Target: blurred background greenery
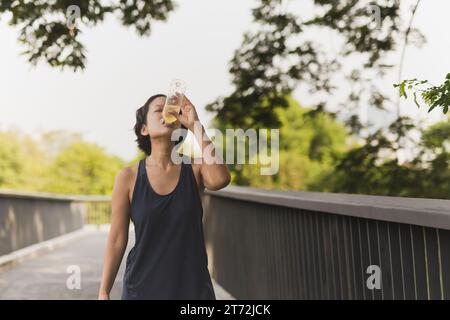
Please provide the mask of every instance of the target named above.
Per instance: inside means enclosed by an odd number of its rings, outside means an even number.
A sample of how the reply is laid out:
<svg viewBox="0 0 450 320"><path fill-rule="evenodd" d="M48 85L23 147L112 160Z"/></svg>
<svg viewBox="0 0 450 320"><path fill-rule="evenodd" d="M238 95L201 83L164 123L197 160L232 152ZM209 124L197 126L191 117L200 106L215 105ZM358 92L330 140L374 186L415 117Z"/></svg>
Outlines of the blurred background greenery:
<svg viewBox="0 0 450 320"><path fill-rule="evenodd" d="M289 107L278 111L282 125L280 130L279 171L276 175L259 175L260 164L252 164L230 165L233 177L233 184L254 187L293 190L354 193L399 196L437 198L449 199L450 191L450 147L449 143L450 131L450 121L443 121L421 130L421 136L414 147L418 154L411 160L401 163L397 163L395 135L391 139L381 132L376 132L365 141L360 141L350 135L344 125L340 123L327 113L322 112L311 115L311 109L304 108L289 98ZM32 137L17 130L0 131L0 188L68 194L105 195L111 194L115 176L120 168L134 163L143 157L142 152L136 152L136 158L130 162L109 154L100 146L92 142L85 141L80 134L61 131L46 132L37 137ZM188 150L182 146L181 152L189 154ZM414 126L400 123L412 130ZM395 131L395 126L389 129Z"/></svg>
<svg viewBox="0 0 450 320"><path fill-rule="evenodd" d="M279 172L271 176L259 175L260 164L231 164L232 184L264 188L450 199L450 119L447 112L450 99L450 76L440 85L430 85L426 80L402 79L406 47L424 45L426 38L413 24L416 13L421 10L421 1L377 1L331 0L309 1L309 11L297 9L299 1L257 0L251 12L253 19L252 29L245 33L229 64L232 92L220 97L203 107L213 115L212 126L224 132L228 128L256 129L265 128L280 128ZM49 131L32 136L17 129L0 131L0 188L70 194L110 194L117 171L143 157L138 151L133 161L126 161L105 151L100 145L85 140L81 134L63 130ZM78 28L67 29L65 19L52 21L40 18L57 14L66 15L67 1L43 2L37 5L32 2L18 3L0 0L0 13L9 14L11 26L21 26L18 39L26 49L23 53L33 65L41 60L52 67L73 70L85 69L88 57L80 35L82 30L98 24L108 15L118 15L123 26L133 26L140 36L149 36L153 21L165 21L176 6L172 0L120 2L116 5L71 0L70 5L79 5L83 14ZM408 98L409 91L413 91L415 106L429 105L430 111L444 113L438 122L425 125L400 110L400 97ZM300 86L303 96L317 102L304 105L293 97L293 93ZM335 40L333 50L320 42L323 31ZM396 81L392 81L392 71L399 73ZM370 123L375 119L381 119L381 124ZM418 86L427 86L422 91ZM181 152L187 152L184 145Z"/></svg>

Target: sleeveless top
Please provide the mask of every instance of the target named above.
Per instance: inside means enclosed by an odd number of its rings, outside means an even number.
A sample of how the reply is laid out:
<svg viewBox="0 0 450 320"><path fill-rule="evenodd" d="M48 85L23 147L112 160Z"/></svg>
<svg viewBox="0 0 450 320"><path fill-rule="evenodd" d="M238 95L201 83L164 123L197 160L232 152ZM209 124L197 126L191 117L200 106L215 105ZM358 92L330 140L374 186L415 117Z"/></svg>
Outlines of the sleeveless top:
<svg viewBox="0 0 450 320"><path fill-rule="evenodd" d="M122 299L174 299L216 300L208 268L208 259L204 239L202 220L203 216L203 209L199 192L189 157L182 155L181 170L177 185L169 194L161 195L154 191L149 181L145 164L145 159L140 160L129 212L135 228L135 243L127 257L123 280Z"/></svg>

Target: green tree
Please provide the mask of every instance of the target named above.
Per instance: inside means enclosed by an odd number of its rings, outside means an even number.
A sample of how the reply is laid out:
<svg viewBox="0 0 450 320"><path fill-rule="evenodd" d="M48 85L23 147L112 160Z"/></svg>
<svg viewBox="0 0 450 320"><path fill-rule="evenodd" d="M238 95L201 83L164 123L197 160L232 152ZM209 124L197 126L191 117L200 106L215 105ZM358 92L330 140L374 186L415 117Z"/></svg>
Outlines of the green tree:
<svg viewBox="0 0 450 320"><path fill-rule="evenodd" d="M305 88L320 101L315 108L328 110L332 106L346 117L357 121L358 111L363 104L385 111L390 102L383 90L372 82L374 76L382 77L393 65L388 63L387 55L399 48L399 39L407 35L418 43L423 41L422 35L412 27L403 28L403 19L400 1L383 0L379 1L359 0L317 0L311 1L314 5L307 17L302 17L299 11L284 9L285 1L279 0L260 0L252 12L257 29L244 34L242 44L235 52L230 64L230 71L234 88L231 94L219 98L206 106L207 110L215 113L222 123L228 126L242 128L277 127L281 124L274 109L287 107L286 97L298 86ZM332 53L318 38L308 39L308 33L329 32L341 46ZM330 96L337 91L347 93L347 97L342 102L333 98L323 101L323 97ZM359 128L351 125L350 129Z"/></svg>
<svg viewBox="0 0 450 320"><path fill-rule="evenodd" d="M412 91L414 101L417 107L420 108L420 105L418 101L418 94L425 103L425 104L429 106L428 112L430 112L436 108L441 108L443 113L445 114L448 112L450 104L450 73L448 73L445 80L443 84L439 85L430 85L428 80L421 80L415 79L405 80L398 84L395 84L394 87L398 87L400 96L406 99L408 98L407 91Z"/></svg>
<svg viewBox="0 0 450 320"><path fill-rule="evenodd" d="M48 176L49 181L45 187L46 191L55 193L72 194L100 194L104 195L111 194L116 174L125 164L121 159L115 156L108 155L103 149L95 144L81 141L71 144L65 149L60 152L49 169Z"/></svg>
<svg viewBox="0 0 450 320"><path fill-rule="evenodd" d="M439 122L423 130L421 143L424 148L418 157L425 169L426 174L423 180L423 196L437 198L450 199L450 118L445 121Z"/></svg>
<svg viewBox="0 0 450 320"><path fill-rule="evenodd" d="M25 169L26 155L19 140L12 132L0 132L0 188L14 188L18 186L22 183L25 176Z"/></svg>
<svg viewBox="0 0 450 320"><path fill-rule="evenodd" d="M118 17L123 25L129 27L134 27L139 35L149 35L151 31L151 24L155 21L166 21L169 13L176 8L172 0L155 0L151 1L141 0L126 0L108 1L80 0L32 1L20 1L0 0L0 15L7 12L11 14L10 25L20 27L19 41L27 48L23 53L33 65L42 59L54 67L68 67L76 70L85 68L86 62L86 50L80 39L83 30L90 28L104 21L107 15L112 15ZM80 16L76 17L78 8Z"/></svg>
<svg viewBox="0 0 450 320"><path fill-rule="evenodd" d="M60 130L43 132L34 138L16 129L5 131L0 131L0 188L24 191L33 191L70 194L111 194L115 177L119 170L127 164L119 157L107 154L103 148L93 143L83 141L82 134ZM128 164L136 162L142 155L141 154Z"/></svg>
<svg viewBox="0 0 450 320"><path fill-rule="evenodd" d="M45 155L38 142L29 136L16 129L11 130L0 132L0 188L17 189L28 191L36 191L41 189L45 182Z"/></svg>
<svg viewBox="0 0 450 320"><path fill-rule="evenodd" d="M405 117L401 117L389 127L388 132L404 132L398 144L396 137L380 130L369 135L362 145L353 148L339 158L334 171L324 178L332 187L331 191L336 192L394 196L441 198L450 199L450 156L449 152L450 136L450 121L444 121L422 130L422 139L410 148L418 150L417 155L411 160L400 163L397 156L397 152L402 144L407 143L403 140L409 140L410 144L415 142L408 137L408 132L414 128L411 119Z"/></svg>
<svg viewBox="0 0 450 320"><path fill-rule="evenodd" d="M287 109L277 109L277 115L281 123L279 131L279 171L274 175L260 175L260 168L269 166L259 161L255 164L249 163L250 157L245 164L230 164L234 184L266 188L298 190L321 190L326 189L326 185L315 184L324 175L333 169L334 159L347 149L346 142L348 137L345 127L334 119L333 115L324 111L318 112L314 110L301 107L292 97L285 97L288 104ZM269 154L276 151L270 147L270 134L268 140ZM248 140L244 147L249 150ZM259 157L259 153L254 156Z"/></svg>

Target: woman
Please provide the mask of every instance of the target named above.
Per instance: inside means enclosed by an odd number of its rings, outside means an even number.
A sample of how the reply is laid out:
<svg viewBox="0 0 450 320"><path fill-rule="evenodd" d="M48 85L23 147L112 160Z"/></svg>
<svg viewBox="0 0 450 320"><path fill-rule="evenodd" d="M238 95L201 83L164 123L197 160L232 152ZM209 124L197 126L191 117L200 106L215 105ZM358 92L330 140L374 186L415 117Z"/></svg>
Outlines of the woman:
<svg viewBox="0 0 450 320"><path fill-rule="evenodd" d="M194 106L186 96L179 114L172 114L177 120L170 124L165 123L161 113L167 96L159 94L151 97L136 113L135 131L139 148L145 152L146 157L137 164L123 169L118 173L113 190L111 224L106 247L102 279L98 299L108 299L127 245L130 217L133 222L135 231L135 244L127 256L123 282L122 299L216 299L207 266L208 259L204 242L202 224L203 210L200 195L203 189L218 190L229 184L230 180L229 170L220 157L213 152L208 152L213 161L195 161L183 155L182 162L178 165L172 156L172 150L183 140L183 136L176 142L171 140L172 131L181 127L192 131L204 154L208 145L212 144L199 120ZM195 125L201 129L194 130Z"/></svg>

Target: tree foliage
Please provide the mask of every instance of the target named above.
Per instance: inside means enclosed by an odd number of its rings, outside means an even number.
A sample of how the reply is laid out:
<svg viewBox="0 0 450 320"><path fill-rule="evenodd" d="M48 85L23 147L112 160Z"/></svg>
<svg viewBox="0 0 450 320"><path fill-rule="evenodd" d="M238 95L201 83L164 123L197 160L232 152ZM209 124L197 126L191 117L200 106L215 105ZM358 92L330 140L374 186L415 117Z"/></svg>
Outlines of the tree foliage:
<svg viewBox="0 0 450 320"><path fill-rule="evenodd" d="M281 124L274 109L288 107L285 98L298 86L309 89L312 96L321 97L330 95L338 90L344 92L350 87L345 100L327 99L317 104L316 108L327 110L332 106L345 113L356 119L352 109L358 109L365 103L381 110L386 109L389 100L382 90L375 85L372 78L376 75L381 76L392 66L386 60L387 54L397 49L399 40L405 31L402 27L400 1L314 0L312 16L302 19L296 11L283 10L283 0L259 0L258 5L253 11L253 17L258 30L245 33L240 48L236 50L230 66L234 91L226 97L220 97L205 108L210 111L215 112L221 121L231 127L276 127ZM318 38L308 39L307 35L322 32L328 32L342 44L335 54L330 54L324 44ZM421 43L422 37L418 30L410 29L410 37ZM374 11L368 10L376 5L379 20L374 22ZM355 66L348 70L343 67L347 65ZM269 104L261 103L268 98Z"/></svg>
<svg viewBox="0 0 450 320"><path fill-rule="evenodd" d="M308 136L302 136L305 141L324 143L329 135L317 125L317 115L342 118L350 132L361 142L344 152L334 154L332 166L324 166L318 161L316 152L305 153L299 146L300 137L285 139L291 134L295 137L295 130L283 135L280 140L290 146L280 152L281 166L290 171L286 174L281 168L280 174L272 179L260 176L256 170L249 167L232 167L234 182L238 184L269 187L324 191L406 196L449 197L448 188L449 163L447 152L437 154L423 141L418 143L408 135L417 128L417 123L412 119L400 116L394 121L374 130L360 120L358 112L365 106L388 112L390 106L395 106L373 79L380 79L395 65L389 64L388 55L410 42L421 45L425 40L421 33L410 25L405 27L403 21L403 11L399 1L335 1L321 0L313 1L315 10L311 17L302 20L292 11L283 11L281 0L260 0L252 13L258 28L245 34L240 48L235 51L230 67L234 89L230 95L219 98L207 106L208 110L217 113L216 121L225 127L254 128L286 128L296 122L298 115L293 115L288 123L284 122L282 110L290 107L287 99L297 86L309 89L310 95L320 101L307 113L311 118L302 117L302 126L313 123L313 131L317 131L317 140L308 140ZM341 42L337 52L328 52L323 44L316 38L308 39L306 35L326 31ZM444 106L446 84L426 91L423 96L426 102L435 106ZM418 154L411 160L401 161L400 154L413 150ZM376 6L380 19L375 26L368 9ZM345 91L350 88L343 101L338 101L333 93ZM437 185L430 189L431 180ZM331 105L337 111L329 112ZM423 158L422 154L428 154L430 158ZM314 174L314 169L323 174ZM407 38L406 44L401 40Z"/></svg>
<svg viewBox="0 0 450 320"><path fill-rule="evenodd" d="M115 176L121 167L127 163L115 156L107 154L104 149L93 143L84 141L79 134L61 131L43 132L39 139L34 139L18 130L0 131L0 188L68 194L100 194L104 195L111 194Z"/></svg>
<svg viewBox="0 0 450 320"><path fill-rule="evenodd" d="M372 80L382 78L393 66L388 55L410 41L416 44L424 43L424 39L419 31L403 24L403 9L399 0L309 0L313 8L310 16L304 16L298 11L285 9L285 0L258 0L257 5L252 11L256 29L245 33L240 47L236 50L230 63L233 91L209 104L206 108L216 114L214 125L222 130L229 128L280 128L280 170L275 176L260 176L259 171L261 165L231 165L233 183L269 188L342 192L403 196L449 198L450 192L449 121L444 121L422 131L420 142L411 138L410 133L418 127L412 118L400 117L385 127L370 131L369 124L360 120L358 113L363 106L386 111L393 105L384 90ZM86 62L86 50L80 40L83 31L103 21L107 15L118 16L123 25L132 27L142 36L151 34L151 23L157 20L165 21L175 6L171 0L117 0L108 2L88 1L0 1L0 15L9 12L11 25L20 27L19 39L26 48L24 53L32 64L44 59L53 67L85 68ZM116 157L108 155L99 146L68 137L63 144L58 134L50 135L47 140L59 143L36 147L32 140L9 133L0 135L0 187L19 187L28 186L37 190L68 193L108 193L112 187L113 173L124 163ZM407 98L410 90L417 105L419 96L429 107L429 111L439 108L448 113L450 85L450 74L442 85L434 86L425 81L414 79L397 84L402 97ZM292 92L299 87L307 89L317 103L311 109L301 108L292 98ZM77 5L82 13L76 28L68 27L68 7ZM337 41L337 49L331 50L318 37L309 37L324 32ZM407 149L415 150L416 155L408 161L400 162L399 153ZM40 161L26 161L26 155L31 155ZM344 120L347 130L337 121L339 116ZM336 92L344 93L344 99L338 99Z"/></svg>
<svg viewBox="0 0 450 320"><path fill-rule="evenodd" d="M402 117L396 121L384 132L380 130L368 136L367 140L359 146L342 155L336 164L334 171L324 178L332 187L330 191L337 192L379 195L435 198L450 199L450 121L442 121L422 130L421 140L417 142L410 138L408 133L415 128L410 118ZM410 160L400 163L397 156L398 149L408 142L411 150L417 150L416 155ZM403 132L400 141L391 133Z"/></svg>
<svg viewBox="0 0 450 320"><path fill-rule="evenodd" d="M288 104L287 109L276 109L277 115L281 123L279 131L279 151L271 145L270 132L268 136L268 157L275 162L279 157L278 170L275 175L261 175L261 168L269 166L269 159L260 159L266 152L258 152L253 155L249 155L249 142L247 139L245 144L239 145L236 140L233 146L235 153L240 152L239 148L245 148L245 154L247 158L245 164L234 163L229 165L232 172L232 177L235 184L266 188L298 190L307 190L322 176L332 171L335 158L347 149L346 142L348 137L345 127L334 119L331 115L325 112L316 112L312 115L313 110L302 107L292 97L285 97ZM223 145L225 146L224 155L228 146L226 140ZM226 127L222 127L218 126L224 134ZM257 160L254 164L250 162L252 157Z"/></svg>
<svg viewBox="0 0 450 320"><path fill-rule="evenodd" d="M115 176L124 164L120 158L107 155L102 148L94 144L80 141L81 142L74 142L65 149L60 152L49 169L48 174L49 183L45 187L48 191L53 193L74 194L111 194Z"/></svg>
<svg viewBox="0 0 450 320"><path fill-rule="evenodd" d="M93 0L62 0L48 1L44 0L30 1L22 1L0 0L0 14L10 13L11 17L8 24L20 27L19 41L25 46L24 54L31 63L36 64L39 60L43 60L54 67L67 67L75 70L86 68L86 48L80 40L82 31L101 23L109 14L118 17L124 26L133 27L139 35L149 35L151 31L151 26L154 21L166 21L170 12L175 9L173 1L169 0L154 0L150 1L136 0L97 1ZM75 12L70 10L76 5L80 10L80 17L74 16Z"/></svg>
<svg viewBox="0 0 450 320"><path fill-rule="evenodd" d="M421 97L425 104L429 106L428 112L430 112L436 108L441 108L444 114L448 112L450 104L450 73L448 73L445 80L443 84L436 86L430 85L428 80L421 80L415 79L405 80L398 84L393 85L398 88L400 96L406 99L408 98L407 91L412 91L413 99L417 107L420 108L420 105L418 101L418 95Z"/></svg>

